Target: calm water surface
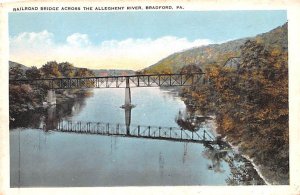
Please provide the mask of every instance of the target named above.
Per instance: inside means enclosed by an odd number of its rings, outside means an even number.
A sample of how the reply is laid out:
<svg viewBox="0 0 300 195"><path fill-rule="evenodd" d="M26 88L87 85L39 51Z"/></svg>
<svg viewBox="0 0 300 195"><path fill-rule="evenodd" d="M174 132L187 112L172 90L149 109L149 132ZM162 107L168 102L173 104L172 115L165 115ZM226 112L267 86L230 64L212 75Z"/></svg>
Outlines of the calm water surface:
<svg viewBox="0 0 300 195"><path fill-rule="evenodd" d="M12 187L61 186L141 186L180 185L225 185L258 184L263 183L251 165L231 150L218 146L212 146L194 143L116 136L81 134L54 131L58 120L88 122L103 122L113 124L129 124L125 117L125 111L119 107L124 103L124 89L94 89L92 97L82 98L57 106L40 113L29 113L16 120L10 131L10 171ZM189 115L184 103L176 94L157 88L137 88L131 90L132 96L132 103L136 105L131 111L130 125L135 126L139 125L150 126L179 127L177 121L178 115ZM213 121L203 121L203 126L210 132Z"/></svg>

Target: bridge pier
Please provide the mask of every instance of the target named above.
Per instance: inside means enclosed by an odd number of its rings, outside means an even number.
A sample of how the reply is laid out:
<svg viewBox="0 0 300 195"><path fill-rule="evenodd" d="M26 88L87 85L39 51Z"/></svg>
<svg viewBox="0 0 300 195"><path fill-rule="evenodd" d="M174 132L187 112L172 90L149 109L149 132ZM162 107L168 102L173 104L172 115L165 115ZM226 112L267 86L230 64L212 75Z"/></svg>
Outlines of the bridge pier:
<svg viewBox="0 0 300 195"><path fill-rule="evenodd" d="M129 77L126 77L126 81L125 96L125 101L124 105L121 106L121 108L128 109L126 108L130 108L130 109L134 107L133 103L132 105L131 102L131 92L129 80Z"/></svg>
<svg viewBox="0 0 300 195"><path fill-rule="evenodd" d="M125 102L124 106L127 107L131 107L131 90L128 86L128 89L126 86L125 91Z"/></svg>
<svg viewBox="0 0 300 195"><path fill-rule="evenodd" d="M50 90L47 91L47 103L50 105L56 105L56 97L55 90L50 89Z"/></svg>

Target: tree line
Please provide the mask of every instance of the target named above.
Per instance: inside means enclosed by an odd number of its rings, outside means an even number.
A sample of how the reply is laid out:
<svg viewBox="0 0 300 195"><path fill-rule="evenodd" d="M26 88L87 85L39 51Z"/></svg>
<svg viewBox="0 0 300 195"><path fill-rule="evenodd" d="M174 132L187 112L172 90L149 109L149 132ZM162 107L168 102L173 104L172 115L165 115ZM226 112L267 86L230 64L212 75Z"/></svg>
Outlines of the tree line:
<svg viewBox="0 0 300 195"><path fill-rule="evenodd" d="M9 79L35 79L50 78L73 77L84 77L95 76L94 73L86 68L78 68L74 67L71 63L67 62L58 63L55 61L51 61L44 64L40 69L35 66L27 69L22 68L21 65L12 66L9 70ZM35 89L29 84L16 85L10 84L9 87L9 112L11 117L17 114L31 110L41 107L46 100L47 90L47 85L40 84L42 85L39 88ZM57 92L58 94L61 93L62 95L62 92Z"/></svg>
<svg viewBox="0 0 300 195"><path fill-rule="evenodd" d="M27 70L22 69L20 65L15 66L10 68L9 73L10 80L11 79L30 79L51 78L72 77L83 77L94 76L94 72L86 68L80 68L74 67L71 63L67 62L58 63L55 61L50 61L45 64L40 68L35 67L37 66L32 66L31 68L25 69Z"/></svg>

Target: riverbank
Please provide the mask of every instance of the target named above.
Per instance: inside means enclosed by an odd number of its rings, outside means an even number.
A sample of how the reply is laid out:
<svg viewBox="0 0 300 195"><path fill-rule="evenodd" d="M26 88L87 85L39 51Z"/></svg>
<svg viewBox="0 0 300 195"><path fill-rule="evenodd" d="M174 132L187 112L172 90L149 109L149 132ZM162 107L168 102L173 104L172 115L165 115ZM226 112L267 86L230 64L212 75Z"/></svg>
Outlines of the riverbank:
<svg viewBox="0 0 300 195"><path fill-rule="evenodd" d="M200 113L204 116L210 116L214 115L215 122L213 129L215 134L219 136L227 143L237 152L242 155L245 159L249 160L259 175L264 180L266 184L271 185L289 185L288 156L288 152L286 155L285 151L289 152L288 151L288 145L282 145L281 147L273 144L274 142L274 135L270 134L266 138L266 136L263 137L257 132L242 130L240 126L233 121L229 122L224 120L224 113L217 111L213 114L210 108L214 105L206 104L200 104L193 96L186 92L184 95L181 94L183 100L191 112ZM226 126L231 126L232 131L225 131ZM264 147L271 144L275 147L274 148Z"/></svg>
<svg viewBox="0 0 300 195"><path fill-rule="evenodd" d="M45 94L42 90L36 91L38 90L34 91L29 87L31 86L20 86L17 90L13 89L15 93L10 93L10 102L9 107L10 117L10 121L15 121L14 117L30 111L32 112L37 111L45 110L51 106L51 105L47 103ZM70 101L74 100L78 98L88 97L92 95L94 93L90 90L83 90L79 89L77 90L73 90L57 91L56 94L56 104L62 104L68 101ZM21 94L16 92L21 91ZM19 98L23 95L24 98Z"/></svg>
<svg viewBox="0 0 300 195"><path fill-rule="evenodd" d="M239 154L250 162L255 170L256 170L257 173L263 180L267 185L272 185L266 177L262 174L261 167L255 164L253 159L248 156L245 154L241 154L239 150L239 147L234 145L226 139L226 138L225 136L222 140L228 144L235 152L239 153Z"/></svg>
<svg viewBox="0 0 300 195"><path fill-rule="evenodd" d="M263 162L260 162L257 156L253 155L253 153L259 153L260 149L258 148L250 150L251 149L245 149L242 145L247 143L240 141L238 141L229 135L227 135L222 139L237 151L245 158L249 161L250 161L253 166L262 179L264 180L267 185L289 185L289 173L285 174L280 170L275 169L274 163L271 163L272 161L261 163ZM275 156L277 155L275 154L269 154Z"/></svg>
<svg viewBox="0 0 300 195"><path fill-rule="evenodd" d="M259 176L264 182L264 183L268 185L272 185L277 184L270 181L270 179L265 177L264 172L265 171L261 168L263 167L258 165L253 161L255 160L251 158L246 154L242 153L239 148L239 146L233 145L232 142L228 141L227 137L225 135L225 137L217 131L218 124L216 122L216 117L212 115L213 116L208 116L212 119L210 121L209 119L209 124L211 131L212 135L216 137L222 137L221 139L224 143L229 145L233 152L240 155L248 161L249 161Z"/></svg>

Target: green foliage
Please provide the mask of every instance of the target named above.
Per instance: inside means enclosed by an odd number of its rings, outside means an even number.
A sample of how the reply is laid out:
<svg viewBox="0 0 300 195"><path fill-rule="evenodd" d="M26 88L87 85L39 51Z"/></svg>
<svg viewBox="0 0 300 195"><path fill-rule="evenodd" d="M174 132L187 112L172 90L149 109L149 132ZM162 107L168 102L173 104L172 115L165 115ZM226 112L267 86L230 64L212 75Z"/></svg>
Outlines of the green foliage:
<svg viewBox="0 0 300 195"><path fill-rule="evenodd" d="M59 70L64 77L68 77L70 78L75 76L76 72L76 68L71 64L67 62L62 62L64 63L59 63Z"/></svg>
<svg viewBox="0 0 300 195"><path fill-rule="evenodd" d="M76 70L75 77L89 77L94 76L94 73L90 70L89 70L86 68L80 68Z"/></svg>
<svg viewBox="0 0 300 195"><path fill-rule="evenodd" d="M24 85L10 85L9 90L9 100L10 104L9 107L9 111L11 118L15 114L21 112L23 112L34 109L34 106L35 108L39 102L40 104L43 97L42 94L39 93L39 91L33 90L31 86L26 84L27 85L23 84Z"/></svg>
<svg viewBox="0 0 300 195"><path fill-rule="evenodd" d="M10 79L33 79L48 78L71 77L87 77L94 76L94 73L92 71L85 68L77 68L68 62L58 63L55 61L48 62L39 69L34 66L25 70L21 66L20 64L16 64L10 68ZM46 100L47 89L48 85L40 82L38 87L34 89L32 85L10 85L9 92L9 96L10 104L9 108L10 116L13 116L21 112L24 112L38 107L42 105ZM92 81L89 85L93 85Z"/></svg>
<svg viewBox="0 0 300 195"><path fill-rule="evenodd" d="M25 72L21 67L20 65L17 65L13 67L10 67L9 72L9 78L12 79L24 79L25 77Z"/></svg>
<svg viewBox="0 0 300 195"><path fill-rule="evenodd" d="M37 79L41 78L42 74L42 72L38 69L36 69L38 68L34 66L29 69L25 71L26 78L31 79Z"/></svg>
<svg viewBox="0 0 300 195"><path fill-rule="evenodd" d="M76 77L86 77L95 76L93 72L94 71L89 70L86 68L77 68L68 62L58 63L55 61L50 61L52 62L48 62L44 65L42 67L40 70L42 72L43 78L54 78L65 77L69 78Z"/></svg>
<svg viewBox="0 0 300 195"><path fill-rule="evenodd" d="M41 71L43 72L43 76L46 78L55 78L62 77L62 74L59 70L59 64L55 61L52 61L48 62L44 65L42 66Z"/></svg>

